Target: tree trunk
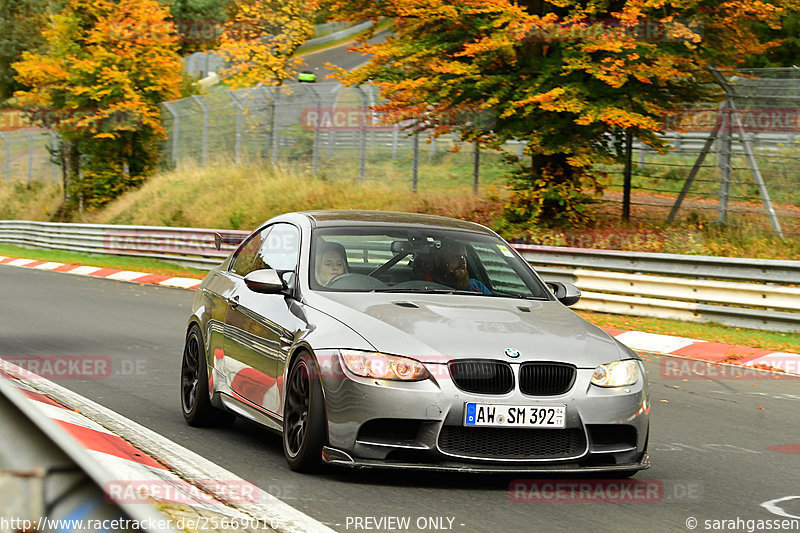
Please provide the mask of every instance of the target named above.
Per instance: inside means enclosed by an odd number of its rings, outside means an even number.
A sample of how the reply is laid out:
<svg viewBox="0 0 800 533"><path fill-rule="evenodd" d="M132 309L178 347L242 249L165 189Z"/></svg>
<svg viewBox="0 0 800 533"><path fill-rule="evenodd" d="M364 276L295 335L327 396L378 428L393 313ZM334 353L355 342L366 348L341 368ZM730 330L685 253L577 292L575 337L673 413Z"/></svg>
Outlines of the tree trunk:
<svg viewBox="0 0 800 533"><path fill-rule="evenodd" d="M61 155L62 165L62 175L64 191L64 200L66 204L70 199L70 185L76 181L79 176L80 154L77 141L72 140L62 139Z"/></svg>

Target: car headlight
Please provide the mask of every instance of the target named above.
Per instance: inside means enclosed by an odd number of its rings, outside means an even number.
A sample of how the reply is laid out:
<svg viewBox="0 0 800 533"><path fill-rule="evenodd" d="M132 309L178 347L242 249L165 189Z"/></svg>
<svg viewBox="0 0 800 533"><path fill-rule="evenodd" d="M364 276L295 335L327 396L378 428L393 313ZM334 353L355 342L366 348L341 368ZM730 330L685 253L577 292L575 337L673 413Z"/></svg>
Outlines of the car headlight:
<svg viewBox="0 0 800 533"><path fill-rule="evenodd" d="M618 387L632 385L638 380L639 374L639 368L636 360L623 360L599 365L595 370L591 380L592 384L602 387Z"/></svg>
<svg viewBox="0 0 800 533"><path fill-rule="evenodd" d="M422 363L413 359L374 352L340 351L342 361L349 371L358 376L385 380L404 381L420 381L431 377L428 371Z"/></svg>

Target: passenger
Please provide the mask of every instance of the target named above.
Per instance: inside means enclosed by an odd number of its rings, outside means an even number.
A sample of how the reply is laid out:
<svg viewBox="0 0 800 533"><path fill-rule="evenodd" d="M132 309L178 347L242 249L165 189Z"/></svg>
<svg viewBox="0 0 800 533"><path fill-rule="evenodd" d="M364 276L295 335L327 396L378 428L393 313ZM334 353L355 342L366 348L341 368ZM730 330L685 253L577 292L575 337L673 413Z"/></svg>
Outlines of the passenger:
<svg viewBox="0 0 800 533"><path fill-rule="evenodd" d="M469 277L466 255L466 247L461 243L443 240L441 248L436 251L434 258L433 281L461 290L480 292L491 296L492 293L486 285L477 279Z"/></svg>
<svg viewBox="0 0 800 533"><path fill-rule="evenodd" d="M345 249L341 244L320 242L316 256L316 266L315 270L316 278L319 284L325 285L337 276L349 272L349 268L347 262Z"/></svg>
<svg viewBox="0 0 800 533"><path fill-rule="evenodd" d="M416 253L414 257L412 272L412 279L433 282L433 273L434 267L432 255L429 253Z"/></svg>

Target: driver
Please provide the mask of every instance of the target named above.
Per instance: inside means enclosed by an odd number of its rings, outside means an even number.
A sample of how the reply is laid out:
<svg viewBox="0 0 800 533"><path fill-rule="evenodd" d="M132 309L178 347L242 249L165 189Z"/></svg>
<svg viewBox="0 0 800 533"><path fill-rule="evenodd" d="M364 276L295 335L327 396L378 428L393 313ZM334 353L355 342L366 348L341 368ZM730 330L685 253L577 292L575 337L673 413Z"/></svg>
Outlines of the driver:
<svg viewBox="0 0 800 533"><path fill-rule="evenodd" d="M469 277L466 255L466 246L462 243L451 241L443 241L441 247L435 252L433 263L433 281L460 290L480 292L489 295L493 294L480 280Z"/></svg>
<svg viewBox="0 0 800 533"><path fill-rule="evenodd" d="M336 276L349 272L349 268L347 262L345 249L341 244L335 243L321 243L322 245L316 255L316 265L315 270L316 278L319 284L325 285Z"/></svg>

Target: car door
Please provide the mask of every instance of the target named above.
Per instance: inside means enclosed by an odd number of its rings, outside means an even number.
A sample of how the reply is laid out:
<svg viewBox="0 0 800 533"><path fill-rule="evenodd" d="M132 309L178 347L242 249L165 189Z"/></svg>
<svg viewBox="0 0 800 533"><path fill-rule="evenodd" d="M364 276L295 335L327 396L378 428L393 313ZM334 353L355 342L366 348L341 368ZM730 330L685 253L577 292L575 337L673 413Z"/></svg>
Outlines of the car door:
<svg viewBox="0 0 800 533"><path fill-rule="evenodd" d="M228 369L232 371L229 377L232 391L246 400L275 414L279 413L283 395L282 372L295 332L301 329L300 321L290 310L291 298L284 294L267 294L257 293L249 289L243 281L246 274L259 269L270 268L284 272L284 279L292 272L296 276L300 245L300 232L295 226L285 223L278 223L263 229L260 236L260 246L250 265L232 273L236 278L234 289L230 297L225 319L226 324L224 345Z"/></svg>

